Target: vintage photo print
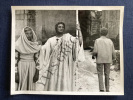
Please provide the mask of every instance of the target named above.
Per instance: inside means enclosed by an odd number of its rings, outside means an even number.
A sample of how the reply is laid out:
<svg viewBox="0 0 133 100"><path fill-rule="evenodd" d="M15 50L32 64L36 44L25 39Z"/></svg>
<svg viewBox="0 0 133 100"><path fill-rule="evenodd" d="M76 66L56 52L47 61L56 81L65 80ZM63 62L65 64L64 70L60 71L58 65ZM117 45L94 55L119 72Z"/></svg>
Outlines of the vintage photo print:
<svg viewBox="0 0 133 100"><path fill-rule="evenodd" d="M124 95L124 77L123 42L123 28L124 6L12 6L12 39L11 64L11 95L20 94L34 94L69 95Z"/></svg>

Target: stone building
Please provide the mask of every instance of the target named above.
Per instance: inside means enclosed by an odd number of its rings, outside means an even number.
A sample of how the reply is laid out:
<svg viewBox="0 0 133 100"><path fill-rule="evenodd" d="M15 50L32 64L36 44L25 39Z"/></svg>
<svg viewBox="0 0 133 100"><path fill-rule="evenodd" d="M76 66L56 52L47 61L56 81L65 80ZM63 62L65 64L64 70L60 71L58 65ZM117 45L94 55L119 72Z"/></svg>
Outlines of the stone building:
<svg viewBox="0 0 133 100"><path fill-rule="evenodd" d="M17 19L15 21L16 25L16 32L15 30L16 41L19 36L22 30L25 26L29 26L32 27L36 34L38 38L38 42L39 40L43 45L47 40L47 39L55 35L56 34L55 29L55 24L60 21L65 23L66 25L66 30L65 28L66 33L69 33L75 36L76 32L76 11L74 10L16 10L16 14L15 18ZM93 47L95 39L99 38L100 36L100 29L101 27L105 27L108 28L108 38L112 39L113 43L114 41L115 49L119 49L119 33L120 15L120 11L118 10L105 10L101 11L91 10L80 10L78 16L79 21L81 28L81 29L83 36L84 44L84 48L87 49L90 47Z"/></svg>
<svg viewBox="0 0 133 100"><path fill-rule="evenodd" d="M111 39L114 43L115 47L115 49L119 49L119 34L120 18L120 11L118 10L105 10L101 11L91 10L80 10L79 13L79 20L81 28L82 33L84 38L84 48L88 49L90 47L94 45L94 43L95 39L96 39L100 37L100 29L101 27L105 27L108 28L108 35L107 37Z"/></svg>
<svg viewBox="0 0 133 100"><path fill-rule="evenodd" d="M70 10L72 11L64 10L54 10L56 11L52 10L16 10L16 29L15 27L16 31L15 33L16 39L16 41L19 36L22 30L25 26L29 26L32 27L36 34L38 38L38 41L42 42L43 45L47 40L49 38L55 35L56 34L55 29L55 24L60 21L65 23L66 27L65 28L65 32L68 33L69 33L75 36L76 32L76 11Z"/></svg>

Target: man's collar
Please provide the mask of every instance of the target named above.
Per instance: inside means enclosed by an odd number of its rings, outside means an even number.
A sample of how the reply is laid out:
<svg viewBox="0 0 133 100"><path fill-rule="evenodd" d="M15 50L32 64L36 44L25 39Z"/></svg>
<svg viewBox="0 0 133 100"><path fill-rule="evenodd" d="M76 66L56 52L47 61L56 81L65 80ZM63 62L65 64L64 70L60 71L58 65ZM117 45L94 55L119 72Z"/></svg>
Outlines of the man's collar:
<svg viewBox="0 0 133 100"><path fill-rule="evenodd" d="M99 38L108 38L106 36L102 36Z"/></svg>

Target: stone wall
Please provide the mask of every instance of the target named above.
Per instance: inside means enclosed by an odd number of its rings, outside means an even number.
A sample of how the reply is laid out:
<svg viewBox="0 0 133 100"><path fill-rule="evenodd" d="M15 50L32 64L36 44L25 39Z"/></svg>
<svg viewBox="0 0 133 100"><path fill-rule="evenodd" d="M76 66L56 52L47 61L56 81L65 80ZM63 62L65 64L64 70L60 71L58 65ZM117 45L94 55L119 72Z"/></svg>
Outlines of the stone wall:
<svg viewBox="0 0 133 100"><path fill-rule="evenodd" d="M55 29L55 25L56 23L62 21L60 22L64 22L66 26L65 31L67 33L69 33L75 36L76 32L76 11L70 10L72 11L64 10L35 10L37 11L33 10L19 10L17 11L16 12L16 17L15 24L16 22L16 26L15 30L16 29L15 33L16 39L17 40L22 30L25 26L29 26L32 27L36 34L38 38L38 41L42 42L44 44L48 38L52 37L52 36L56 35Z"/></svg>
<svg viewBox="0 0 133 100"><path fill-rule="evenodd" d="M65 28L65 32L74 35L76 34L76 11L68 11L60 10L56 11L53 10L49 11L36 11L36 31L38 35L40 42L41 40L44 44L45 43L47 39L55 35L56 35L55 28L55 24L59 22L64 22L66 26Z"/></svg>
<svg viewBox="0 0 133 100"><path fill-rule="evenodd" d="M83 10L79 11L79 21L81 26L81 30L83 35L84 41L84 48L88 49L88 48L92 46L93 48L95 40L100 37L100 29L101 27L105 27L108 28L108 33L107 37L111 39L114 43L116 49L118 50L119 48L119 34L120 18L120 11L118 10L105 10L101 11L91 10Z"/></svg>

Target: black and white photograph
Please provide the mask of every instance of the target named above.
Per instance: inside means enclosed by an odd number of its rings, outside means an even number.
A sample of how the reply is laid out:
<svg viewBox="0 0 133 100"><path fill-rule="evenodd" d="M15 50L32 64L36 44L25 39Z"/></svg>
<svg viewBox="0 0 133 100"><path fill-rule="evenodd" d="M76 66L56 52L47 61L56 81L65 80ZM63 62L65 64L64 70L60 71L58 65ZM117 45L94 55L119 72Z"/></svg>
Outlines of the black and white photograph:
<svg viewBox="0 0 133 100"><path fill-rule="evenodd" d="M124 6L12 6L12 32L11 59L11 95L20 94L34 94L69 95L124 95L124 81L123 42L123 28Z"/></svg>

